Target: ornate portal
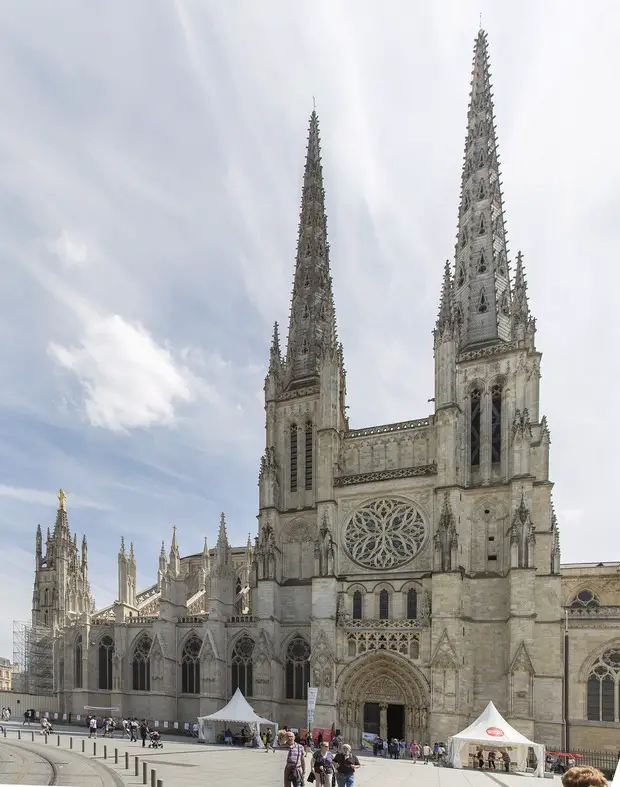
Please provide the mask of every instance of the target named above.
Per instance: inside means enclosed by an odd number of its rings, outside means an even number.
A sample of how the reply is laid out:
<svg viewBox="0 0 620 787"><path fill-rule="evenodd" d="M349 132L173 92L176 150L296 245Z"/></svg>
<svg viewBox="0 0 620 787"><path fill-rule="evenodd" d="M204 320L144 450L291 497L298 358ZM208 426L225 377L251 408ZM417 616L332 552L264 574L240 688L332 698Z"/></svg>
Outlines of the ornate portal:
<svg viewBox="0 0 620 787"><path fill-rule="evenodd" d="M367 568L385 570L399 567L412 560L422 547L426 536L426 527L421 514L411 503L394 499L381 499L370 502L354 512L344 531L344 546L351 558L358 564Z"/></svg>

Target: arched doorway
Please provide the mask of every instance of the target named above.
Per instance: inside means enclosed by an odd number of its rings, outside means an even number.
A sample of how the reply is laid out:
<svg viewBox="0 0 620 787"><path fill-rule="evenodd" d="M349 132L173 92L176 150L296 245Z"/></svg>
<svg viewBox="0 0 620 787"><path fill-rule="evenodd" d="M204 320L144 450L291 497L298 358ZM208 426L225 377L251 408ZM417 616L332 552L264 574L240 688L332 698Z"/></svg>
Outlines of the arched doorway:
<svg viewBox="0 0 620 787"><path fill-rule="evenodd" d="M385 738L404 738L409 742L426 740L430 691L427 680L410 661L396 653L375 651L358 658L345 668L338 681L338 725L347 741L355 748L359 746L364 732L373 732Z"/></svg>

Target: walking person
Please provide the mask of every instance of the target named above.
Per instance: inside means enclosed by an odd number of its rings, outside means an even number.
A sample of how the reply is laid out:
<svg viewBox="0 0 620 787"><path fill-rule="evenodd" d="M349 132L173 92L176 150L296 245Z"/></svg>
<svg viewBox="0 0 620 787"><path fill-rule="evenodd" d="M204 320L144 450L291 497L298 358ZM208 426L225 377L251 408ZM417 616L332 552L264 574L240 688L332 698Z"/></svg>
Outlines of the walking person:
<svg viewBox="0 0 620 787"><path fill-rule="evenodd" d="M335 755L334 760L334 764L336 768L337 787L354 787L355 772L360 766L360 762L356 755L352 754L351 746L348 744L343 744L342 751Z"/></svg>
<svg viewBox="0 0 620 787"><path fill-rule="evenodd" d="M303 746L295 741L295 734L291 731L287 731L286 736L286 743L288 748L286 761L284 771L284 787L300 787L305 777L305 768L306 766Z"/></svg>
<svg viewBox="0 0 620 787"><path fill-rule="evenodd" d="M273 745L274 734L271 728L269 728L266 733L265 738L266 753L268 753L270 749L275 755L275 749Z"/></svg>
<svg viewBox="0 0 620 787"><path fill-rule="evenodd" d="M90 738L92 737L97 738L97 721L96 717L91 717L88 723L89 733L88 737Z"/></svg>
<svg viewBox="0 0 620 787"><path fill-rule="evenodd" d="M142 742L142 747L146 747L146 740L148 735L149 729L145 719L143 719L139 727L140 735Z"/></svg>
<svg viewBox="0 0 620 787"><path fill-rule="evenodd" d="M314 753L312 760L311 767L315 777L316 787L332 787L332 783L334 778L334 757L333 753L329 751L329 746L327 742L321 741L318 751Z"/></svg>
<svg viewBox="0 0 620 787"><path fill-rule="evenodd" d="M425 743L423 747L422 748L422 753L425 766L428 763L431 756L432 752L431 748L428 743Z"/></svg>
<svg viewBox="0 0 620 787"><path fill-rule="evenodd" d="M130 742L137 742L137 736L139 725L137 719L132 718L129 725L130 729Z"/></svg>

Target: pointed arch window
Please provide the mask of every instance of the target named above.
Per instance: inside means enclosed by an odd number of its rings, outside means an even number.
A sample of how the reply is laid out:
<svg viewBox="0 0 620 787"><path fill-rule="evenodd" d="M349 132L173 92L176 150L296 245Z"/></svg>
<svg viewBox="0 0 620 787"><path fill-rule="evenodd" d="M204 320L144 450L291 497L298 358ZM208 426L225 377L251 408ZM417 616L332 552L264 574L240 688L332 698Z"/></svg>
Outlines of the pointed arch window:
<svg viewBox="0 0 620 787"><path fill-rule="evenodd" d="M311 490L313 486L313 427L312 422L308 421L305 428L305 490Z"/></svg>
<svg viewBox="0 0 620 787"><path fill-rule="evenodd" d="M303 310L302 315L304 319L307 319L309 316L309 308L307 303L306 303L303 308Z"/></svg>
<svg viewBox="0 0 620 787"><path fill-rule="evenodd" d="M504 253L500 252L497 259L497 270L500 275L505 276L506 274L506 261Z"/></svg>
<svg viewBox="0 0 620 787"><path fill-rule="evenodd" d="M112 691L112 672L114 648L114 642L111 637L106 635L101 638L98 648L98 689L106 691Z"/></svg>
<svg viewBox="0 0 620 787"><path fill-rule="evenodd" d="M413 620L417 618L417 592L415 588L409 588L407 595L407 619Z"/></svg>
<svg viewBox="0 0 620 787"><path fill-rule="evenodd" d="M484 290L481 290L478 303L478 312L482 314L486 313L488 310L488 301Z"/></svg>
<svg viewBox="0 0 620 787"><path fill-rule="evenodd" d="M501 311L504 316L508 316L510 312L509 301L507 291L504 291L502 294L500 304L501 302Z"/></svg>
<svg viewBox="0 0 620 787"><path fill-rule="evenodd" d="M285 673L286 677L286 699L307 700L307 687L310 680L310 646L306 640L298 635L292 639L287 648Z"/></svg>
<svg viewBox="0 0 620 787"><path fill-rule="evenodd" d="M80 633L75 640L74 649L74 688L79 689L83 688L83 641L82 636Z"/></svg>
<svg viewBox="0 0 620 787"><path fill-rule="evenodd" d="M498 383L492 386L491 395L491 447L492 463L501 463L502 429L502 404L503 392L502 385Z"/></svg>
<svg viewBox="0 0 620 787"><path fill-rule="evenodd" d="M481 403L481 390L477 388L470 393L470 462L472 467L476 467L480 465Z"/></svg>
<svg viewBox="0 0 620 787"><path fill-rule="evenodd" d="M310 276L309 272L307 272L305 273L304 282L304 287L306 287L306 288L310 286Z"/></svg>
<svg viewBox="0 0 620 787"><path fill-rule="evenodd" d="M457 286L460 287L465 283L465 274L463 264L461 263L459 267L459 269L457 279Z"/></svg>
<svg viewBox="0 0 620 787"><path fill-rule="evenodd" d="M246 698L253 696L253 665L252 660L255 643L247 634L243 634L236 642L232 653L231 674L231 686L233 695L238 687Z"/></svg>
<svg viewBox="0 0 620 787"><path fill-rule="evenodd" d="M467 231L464 227L461 234L461 247L465 247L467 245L468 239Z"/></svg>
<svg viewBox="0 0 620 787"><path fill-rule="evenodd" d="M186 641L183 649L181 670L182 674L182 683L181 692L187 694L200 694L200 653L202 646L202 642L197 635L193 634Z"/></svg>
<svg viewBox="0 0 620 787"><path fill-rule="evenodd" d="M381 620L385 620L389 619L389 595L388 591L384 589L380 591L379 598L379 617Z"/></svg>
<svg viewBox="0 0 620 787"><path fill-rule="evenodd" d="M464 195L463 202L462 211L465 212L469 209L471 202L470 198L469 191L466 191Z"/></svg>
<svg viewBox="0 0 620 787"><path fill-rule="evenodd" d="M478 154L477 163L478 168L480 168L484 166L485 162L485 158L484 151L480 150Z"/></svg>
<svg viewBox="0 0 620 787"><path fill-rule="evenodd" d="M478 274L484 274L487 270L487 262L485 254L484 249L482 249L479 256L478 263Z"/></svg>
<svg viewBox="0 0 620 787"><path fill-rule="evenodd" d="M353 614L352 616L354 620L363 620L363 597L361 591L358 590L353 593Z"/></svg>
<svg viewBox="0 0 620 787"><path fill-rule="evenodd" d="M298 435L297 424L293 423L290 428L290 488L291 492L297 492L298 461Z"/></svg>
<svg viewBox="0 0 620 787"><path fill-rule="evenodd" d="M478 230L478 235L481 236L485 234L486 232L486 224L484 216L485 215L481 215L480 218Z"/></svg>
<svg viewBox="0 0 620 787"><path fill-rule="evenodd" d="M144 634L139 639L134 649L132 661L132 687L134 691L151 691L151 684L150 653L152 645L152 640L148 635Z"/></svg>
<svg viewBox="0 0 620 787"><path fill-rule="evenodd" d="M486 187L484 179L481 179L478 186L478 194L477 192L478 199L484 199L486 196Z"/></svg>
<svg viewBox="0 0 620 787"><path fill-rule="evenodd" d="M614 648L608 650L596 661L591 670L587 683L587 719L595 721L612 722L619 720L619 709L618 700L620 685L620 649Z"/></svg>
<svg viewBox="0 0 620 787"><path fill-rule="evenodd" d="M242 594L243 586L240 577L237 577L235 588L235 605L237 614L239 615L243 614L243 599Z"/></svg>
<svg viewBox="0 0 620 787"><path fill-rule="evenodd" d="M49 589L47 588L45 588L44 593L44 606L48 606L49 604Z"/></svg>
<svg viewBox="0 0 620 787"><path fill-rule="evenodd" d="M309 349L307 338L304 337L303 341L302 339L302 344L301 351L304 355L308 353Z"/></svg>
<svg viewBox="0 0 620 787"><path fill-rule="evenodd" d="M570 605L572 609L597 609L601 604L596 596L591 590L586 589L579 592L573 600Z"/></svg>

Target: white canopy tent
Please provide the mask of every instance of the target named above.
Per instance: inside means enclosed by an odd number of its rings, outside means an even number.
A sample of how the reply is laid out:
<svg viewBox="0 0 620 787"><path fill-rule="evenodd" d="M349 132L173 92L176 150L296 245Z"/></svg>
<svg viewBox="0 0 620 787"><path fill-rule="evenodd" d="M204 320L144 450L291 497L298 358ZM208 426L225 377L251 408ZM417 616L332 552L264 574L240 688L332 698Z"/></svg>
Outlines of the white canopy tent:
<svg viewBox="0 0 620 787"><path fill-rule="evenodd" d="M482 713L471 725L448 741L448 761L455 768L463 768L463 757L467 765L469 761L469 746L498 751L507 750L512 762L516 762L518 770L525 771L527 766L528 750L533 748L537 761L537 766L534 775L540 777L544 777L545 757L545 747L541 744L534 743L508 724L491 701ZM497 766L501 767L501 759Z"/></svg>
<svg viewBox="0 0 620 787"><path fill-rule="evenodd" d="M609 782L609 787L611 787L612 783L616 787L620 787L620 760L619 758L612 781Z"/></svg>
<svg viewBox="0 0 620 787"><path fill-rule="evenodd" d="M275 727L275 738L277 739L278 728L277 724L256 714L238 687L236 692L226 706L214 713L206 716L198 717L199 733L199 740L206 742L214 742L215 738L211 722L225 722L246 724L256 729L260 738L260 725L270 725Z"/></svg>

